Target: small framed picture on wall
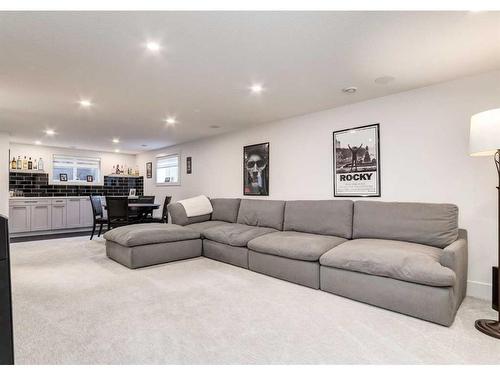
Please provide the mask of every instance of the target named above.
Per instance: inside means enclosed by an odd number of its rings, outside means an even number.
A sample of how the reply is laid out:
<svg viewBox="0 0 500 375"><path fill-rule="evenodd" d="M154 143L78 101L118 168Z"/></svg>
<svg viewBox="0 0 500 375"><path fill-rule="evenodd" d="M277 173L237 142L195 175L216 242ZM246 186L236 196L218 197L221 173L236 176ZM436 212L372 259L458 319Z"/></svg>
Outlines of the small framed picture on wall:
<svg viewBox="0 0 500 375"><path fill-rule="evenodd" d="M59 180L62 182L66 182L68 181L68 177L66 173L60 173L59 176Z"/></svg>
<svg viewBox="0 0 500 375"><path fill-rule="evenodd" d="M147 162L146 165L146 178L151 179L152 177L152 162Z"/></svg>
<svg viewBox="0 0 500 375"><path fill-rule="evenodd" d="M379 124L363 126L333 132L333 155L334 197L380 197L381 193L380 182L380 156L379 133Z"/></svg>
<svg viewBox="0 0 500 375"><path fill-rule="evenodd" d="M91 175L87 175L86 177L86 181L90 183L94 181L94 177Z"/></svg>
<svg viewBox="0 0 500 375"><path fill-rule="evenodd" d="M259 144L244 146L243 159L244 160L243 171L244 195L267 196L269 195L269 143L263 143Z"/></svg>
<svg viewBox="0 0 500 375"><path fill-rule="evenodd" d="M192 174L192 157L187 157L186 160L186 173L188 174Z"/></svg>

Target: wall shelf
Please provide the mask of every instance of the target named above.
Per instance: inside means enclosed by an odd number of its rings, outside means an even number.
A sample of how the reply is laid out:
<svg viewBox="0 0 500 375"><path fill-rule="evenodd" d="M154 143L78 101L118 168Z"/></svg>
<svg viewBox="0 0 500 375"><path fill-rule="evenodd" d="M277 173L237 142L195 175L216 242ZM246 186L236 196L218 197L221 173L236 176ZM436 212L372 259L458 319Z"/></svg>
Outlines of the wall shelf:
<svg viewBox="0 0 500 375"><path fill-rule="evenodd" d="M42 170L37 170L15 169L9 169L9 172L12 173L22 173L31 174L36 173L40 174L47 173L46 171Z"/></svg>
<svg viewBox="0 0 500 375"><path fill-rule="evenodd" d="M119 177L124 178L122 177L129 178L139 178L144 176L136 176L120 174L109 174L104 176L105 177Z"/></svg>

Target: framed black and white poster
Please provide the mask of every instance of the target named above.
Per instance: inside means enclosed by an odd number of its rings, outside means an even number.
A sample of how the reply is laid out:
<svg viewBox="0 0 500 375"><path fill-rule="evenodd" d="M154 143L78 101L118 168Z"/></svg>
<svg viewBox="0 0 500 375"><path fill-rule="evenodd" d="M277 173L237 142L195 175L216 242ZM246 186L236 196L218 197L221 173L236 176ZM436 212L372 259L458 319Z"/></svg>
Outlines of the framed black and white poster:
<svg viewBox="0 0 500 375"><path fill-rule="evenodd" d="M151 179L152 177L152 162L147 162L146 165L146 178Z"/></svg>
<svg viewBox="0 0 500 375"><path fill-rule="evenodd" d="M59 176L60 181L62 182L66 182L68 181L68 177L66 173L60 173Z"/></svg>
<svg viewBox="0 0 500 375"><path fill-rule="evenodd" d="M244 195L267 196L269 195L269 143L262 143L259 144L244 146L244 158L243 172L244 176L243 180L244 188Z"/></svg>
<svg viewBox="0 0 500 375"><path fill-rule="evenodd" d="M186 172L187 174L191 174L192 172L192 157L187 157L186 160Z"/></svg>
<svg viewBox="0 0 500 375"><path fill-rule="evenodd" d="M86 177L86 181L90 183L94 181L93 175L87 175Z"/></svg>
<svg viewBox="0 0 500 375"><path fill-rule="evenodd" d="M333 132L333 161L334 183L334 197L380 197L380 157L379 134L379 124L371 125L342 130Z"/></svg>

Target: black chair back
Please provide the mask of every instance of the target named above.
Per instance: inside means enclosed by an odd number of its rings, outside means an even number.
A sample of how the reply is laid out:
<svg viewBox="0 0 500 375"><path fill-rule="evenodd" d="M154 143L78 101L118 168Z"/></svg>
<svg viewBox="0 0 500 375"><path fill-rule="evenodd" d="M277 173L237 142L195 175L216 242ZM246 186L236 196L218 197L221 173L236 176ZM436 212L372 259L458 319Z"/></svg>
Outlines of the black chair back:
<svg viewBox="0 0 500 375"><path fill-rule="evenodd" d="M155 196L140 196L138 199L138 203L154 203L155 200Z"/></svg>
<svg viewBox="0 0 500 375"><path fill-rule="evenodd" d="M168 205L171 201L172 197L170 196L166 196L165 199L163 207L162 215L162 219L164 223L168 223Z"/></svg>
<svg viewBox="0 0 500 375"><path fill-rule="evenodd" d="M108 222L128 222L128 197L116 197L106 196L106 202L108 217Z"/></svg>
<svg viewBox="0 0 500 375"><path fill-rule="evenodd" d="M101 197L99 196L90 196L90 199L93 213L94 219L103 217L103 210L102 206Z"/></svg>

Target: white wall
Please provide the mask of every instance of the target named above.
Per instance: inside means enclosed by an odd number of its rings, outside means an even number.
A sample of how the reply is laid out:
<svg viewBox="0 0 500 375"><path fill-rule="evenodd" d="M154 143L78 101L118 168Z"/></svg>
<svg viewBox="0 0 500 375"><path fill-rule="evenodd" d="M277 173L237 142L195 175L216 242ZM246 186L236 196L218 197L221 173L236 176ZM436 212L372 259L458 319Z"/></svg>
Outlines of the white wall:
<svg viewBox="0 0 500 375"><path fill-rule="evenodd" d="M7 161L9 157L9 135L6 133L0 133L0 161L1 159L0 168L0 215L8 216L8 206L9 174L8 165Z"/></svg>
<svg viewBox="0 0 500 375"><path fill-rule="evenodd" d="M182 158L181 187L156 187L153 179L145 179L145 194L155 194L160 202L165 195L172 195L175 200L199 194L205 194L214 197L242 197L242 150L244 145L270 141L270 199L333 199L332 131L380 122L381 154L381 201L398 201L447 202L458 204L460 211L460 226L469 230L469 294L487 299L491 297L491 265L496 264L497 234L497 175L492 158L473 158L468 156L468 137L470 116L475 113L500 106L500 71L490 73L458 80L298 117L241 131L138 155L138 162L143 175L146 161L154 161L155 154L181 151ZM185 175L185 160L188 155L193 157L193 175Z"/></svg>
<svg viewBox="0 0 500 375"><path fill-rule="evenodd" d="M101 168L103 176L108 175L113 173L113 166L117 164L127 166L132 168L136 168L136 156L134 155L93 151L72 149L68 148L62 148L24 144L12 143L10 145L11 152L10 161L14 156L17 160L18 155L23 159L25 155L28 159L31 156L32 160L42 158L44 162L44 169L49 175L49 181L52 181L52 160L54 154L71 155L94 157L98 157L101 158Z"/></svg>

